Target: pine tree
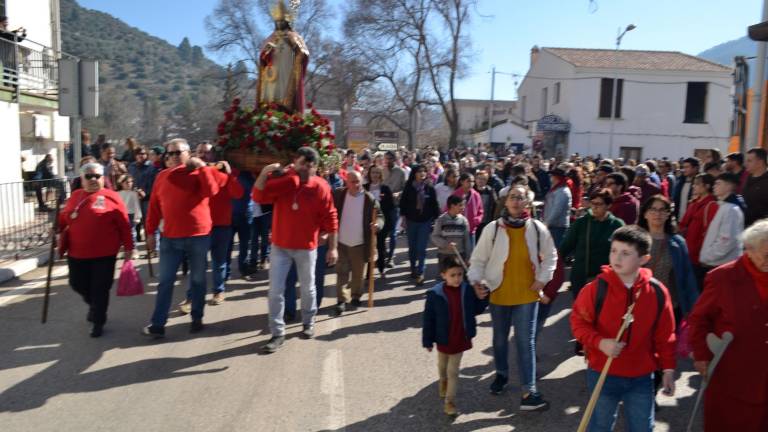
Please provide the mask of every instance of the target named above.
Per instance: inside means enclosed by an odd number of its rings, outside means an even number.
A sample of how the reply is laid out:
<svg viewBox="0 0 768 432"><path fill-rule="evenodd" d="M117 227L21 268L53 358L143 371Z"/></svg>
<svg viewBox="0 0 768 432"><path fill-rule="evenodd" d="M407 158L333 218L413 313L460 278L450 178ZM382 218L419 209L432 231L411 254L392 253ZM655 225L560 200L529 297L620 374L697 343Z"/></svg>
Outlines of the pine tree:
<svg viewBox="0 0 768 432"><path fill-rule="evenodd" d="M182 41L177 48L179 57L185 61L190 61L192 56L192 47L188 38L184 37Z"/></svg>
<svg viewBox="0 0 768 432"><path fill-rule="evenodd" d="M232 63L228 63L226 71L226 76L224 84L223 93L223 97L220 105L223 110L227 110L230 106L232 102L235 98L239 96L239 91L236 80L234 74Z"/></svg>
<svg viewBox="0 0 768 432"><path fill-rule="evenodd" d="M202 63L205 58L202 48L199 46L194 46L193 48L192 46L191 57L191 62L194 66L198 66L202 64Z"/></svg>

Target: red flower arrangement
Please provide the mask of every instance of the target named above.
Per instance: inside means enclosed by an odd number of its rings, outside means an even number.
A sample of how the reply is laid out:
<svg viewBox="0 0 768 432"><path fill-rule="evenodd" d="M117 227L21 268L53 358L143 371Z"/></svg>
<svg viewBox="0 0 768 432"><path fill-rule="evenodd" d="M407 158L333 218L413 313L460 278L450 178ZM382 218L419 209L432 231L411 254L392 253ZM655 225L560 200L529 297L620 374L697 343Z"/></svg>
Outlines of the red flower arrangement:
<svg viewBox="0 0 768 432"><path fill-rule="evenodd" d="M286 113L273 104L261 109L242 106L240 99L234 99L232 105L224 114L224 119L217 127L218 138L217 145L219 151L223 152L248 150L257 155L273 155L282 157L292 153L304 146L315 148L323 159L333 153L335 136L331 131L329 120L323 117L309 103L310 113Z"/></svg>

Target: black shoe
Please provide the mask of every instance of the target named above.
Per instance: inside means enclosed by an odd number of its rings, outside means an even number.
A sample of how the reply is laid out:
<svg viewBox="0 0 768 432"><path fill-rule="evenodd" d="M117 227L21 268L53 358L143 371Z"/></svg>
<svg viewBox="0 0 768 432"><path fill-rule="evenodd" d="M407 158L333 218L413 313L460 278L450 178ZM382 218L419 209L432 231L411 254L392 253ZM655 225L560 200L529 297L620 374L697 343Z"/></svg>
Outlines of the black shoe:
<svg viewBox="0 0 768 432"><path fill-rule="evenodd" d="M390 261L389 260L386 264L386 268L389 269L391 269L395 267L393 263Z"/></svg>
<svg viewBox="0 0 768 432"><path fill-rule="evenodd" d="M508 378L505 376L497 373L493 382L490 387L491 394L497 395L501 393L508 382Z"/></svg>
<svg viewBox="0 0 768 432"><path fill-rule="evenodd" d="M264 352L269 353L273 353L283 346L285 340L285 336L273 336L269 341L263 348Z"/></svg>
<svg viewBox="0 0 768 432"><path fill-rule="evenodd" d="M103 324L94 324L90 333L91 338L97 338L103 335Z"/></svg>
<svg viewBox="0 0 768 432"><path fill-rule="evenodd" d="M303 328L301 335L304 339L312 339L315 334L314 326L304 325Z"/></svg>
<svg viewBox="0 0 768 432"><path fill-rule="evenodd" d="M151 325L143 327L141 333L146 336L155 339L159 339L164 337L165 333L164 328L158 328Z"/></svg>
<svg viewBox="0 0 768 432"><path fill-rule="evenodd" d="M425 279L423 275L418 275L416 278L415 282L416 286L423 286L425 282Z"/></svg>
<svg viewBox="0 0 768 432"><path fill-rule="evenodd" d="M362 304L361 300L359 299L353 299L350 304L353 308L357 308L361 306Z"/></svg>
<svg viewBox="0 0 768 432"><path fill-rule="evenodd" d="M190 329L190 333L199 333L204 329L204 325L202 321L203 320L194 320L191 322Z"/></svg>
<svg viewBox="0 0 768 432"><path fill-rule="evenodd" d="M344 303L338 303L335 308L335 311L336 315L342 315L346 310L346 304Z"/></svg>
<svg viewBox="0 0 768 432"><path fill-rule="evenodd" d="M585 355L583 346L581 343L577 342L576 341L574 348L574 354L578 356L582 356L583 357Z"/></svg>
<svg viewBox="0 0 768 432"><path fill-rule="evenodd" d="M411 279L416 279L418 277L418 273L414 270L412 270L410 276Z"/></svg>
<svg viewBox="0 0 768 432"><path fill-rule="evenodd" d="M520 409L522 411L544 411L549 409L549 403L543 399L541 395L531 393L521 400Z"/></svg>

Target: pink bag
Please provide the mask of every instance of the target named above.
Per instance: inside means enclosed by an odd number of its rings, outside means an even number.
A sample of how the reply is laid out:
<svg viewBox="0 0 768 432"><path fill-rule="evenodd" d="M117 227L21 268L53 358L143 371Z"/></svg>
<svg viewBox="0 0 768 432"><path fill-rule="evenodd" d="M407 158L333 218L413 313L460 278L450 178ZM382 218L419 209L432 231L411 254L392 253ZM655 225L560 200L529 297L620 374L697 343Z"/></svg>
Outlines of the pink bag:
<svg viewBox="0 0 768 432"><path fill-rule="evenodd" d="M683 320L677 330L677 344L676 349L678 357L683 358L689 358L692 351L690 344L689 333L689 326L687 320Z"/></svg>
<svg viewBox="0 0 768 432"><path fill-rule="evenodd" d="M142 295L144 292L143 284L138 273L134 267L132 261L127 261L123 263L118 283L117 296L129 296Z"/></svg>

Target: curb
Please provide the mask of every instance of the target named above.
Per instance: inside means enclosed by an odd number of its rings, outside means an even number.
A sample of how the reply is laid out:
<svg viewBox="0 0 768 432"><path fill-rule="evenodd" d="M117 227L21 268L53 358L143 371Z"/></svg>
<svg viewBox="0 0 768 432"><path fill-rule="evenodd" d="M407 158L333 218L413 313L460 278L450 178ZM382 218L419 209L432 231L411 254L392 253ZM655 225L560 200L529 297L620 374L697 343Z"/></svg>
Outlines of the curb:
<svg viewBox="0 0 768 432"><path fill-rule="evenodd" d="M30 257L5 263L0 265L0 283L4 283L34 270L39 267L47 264L50 252L46 250Z"/></svg>

